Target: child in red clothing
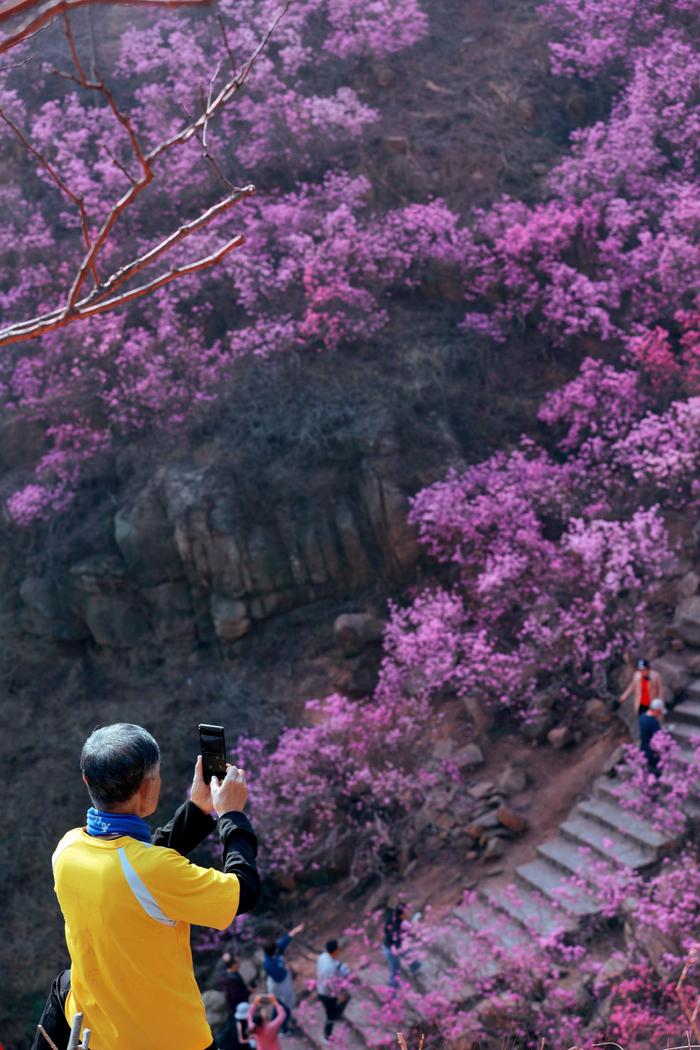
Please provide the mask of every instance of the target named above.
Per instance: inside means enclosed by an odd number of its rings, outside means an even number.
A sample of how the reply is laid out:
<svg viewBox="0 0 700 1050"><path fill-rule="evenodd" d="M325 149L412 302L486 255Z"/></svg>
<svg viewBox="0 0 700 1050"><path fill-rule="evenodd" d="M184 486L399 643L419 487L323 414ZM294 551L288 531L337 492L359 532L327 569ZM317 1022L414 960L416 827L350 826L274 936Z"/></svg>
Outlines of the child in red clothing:
<svg viewBox="0 0 700 1050"><path fill-rule="evenodd" d="M280 1050L278 1031L284 1022L286 1015L285 1010L273 995L257 995L251 1004L249 1015L249 1033L255 1039L256 1050ZM266 1010L273 1006L277 1013L274 1019L268 1019Z"/></svg>

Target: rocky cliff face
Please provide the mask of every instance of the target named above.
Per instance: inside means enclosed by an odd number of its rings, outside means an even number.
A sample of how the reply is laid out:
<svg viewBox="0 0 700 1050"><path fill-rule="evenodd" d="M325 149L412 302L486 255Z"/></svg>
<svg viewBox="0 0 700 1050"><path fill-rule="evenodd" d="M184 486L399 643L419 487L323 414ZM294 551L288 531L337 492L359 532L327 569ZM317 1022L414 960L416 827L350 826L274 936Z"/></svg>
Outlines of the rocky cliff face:
<svg viewBox="0 0 700 1050"><path fill-rule="evenodd" d="M323 461L293 479L279 477L279 462L261 463L258 479L239 469L236 453L223 443L195 448L191 454L158 464L116 494L110 541L43 571L31 571L19 581L19 624L30 635L57 642L84 642L112 648L231 645L269 618L323 599L347 597L366 588L396 589L415 569L419 554L416 536L407 522L408 498L416 486L416 474L406 466L406 453L395 433L385 428L368 438L346 433L346 447L353 453L339 462Z"/></svg>

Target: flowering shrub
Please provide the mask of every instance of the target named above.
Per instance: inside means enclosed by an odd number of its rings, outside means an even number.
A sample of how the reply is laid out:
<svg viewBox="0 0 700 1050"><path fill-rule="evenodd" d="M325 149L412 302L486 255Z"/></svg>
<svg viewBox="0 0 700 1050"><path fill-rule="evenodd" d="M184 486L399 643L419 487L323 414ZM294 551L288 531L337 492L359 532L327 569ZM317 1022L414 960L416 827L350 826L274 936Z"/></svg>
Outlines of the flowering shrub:
<svg viewBox="0 0 700 1050"><path fill-rule="evenodd" d="M388 635L387 662L405 668L425 663L425 636L434 643L429 665L449 668L430 687L452 689L459 695L475 695L525 711L536 691L551 681L567 682L566 690L585 695L614 656L645 624L645 592L660 573L659 561L669 549L665 528L657 506L633 508L625 517L605 499L606 493L587 477L587 462L574 458L560 465L527 441L512 455L500 454L461 475L454 474L419 494L411 512L422 541L436 558L459 568L459 584L438 603L420 596L408 611L395 611ZM580 425L580 402L574 398L575 417ZM609 487L617 496L614 476ZM589 451L588 438L581 445Z"/></svg>
<svg viewBox="0 0 700 1050"><path fill-rule="evenodd" d="M385 852L394 855L410 838L411 819L439 779L438 771L427 767L425 760L438 721L428 702L415 700L412 704L383 697L356 703L336 694L322 701L310 701L305 708L313 724L284 730L271 755L260 740L241 738L235 757L240 766L253 771L250 806L262 829L265 866L269 869L298 872L307 867L335 867L341 871L348 868L359 877Z"/></svg>
<svg viewBox="0 0 700 1050"><path fill-rule="evenodd" d="M111 448L114 439L148 427L178 427L193 409L217 396L237 357L252 353L262 356L307 345L333 348L369 338L386 322L385 294L397 283L416 283L423 259L434 249L449 251L458 219L436 201L376 217L370 204L371 186L343 171L344 152L380 117L376 110L362 102L351 83L363 61L385 57L414 44L427 32L427 18L415 0L342 1L304 0L291 6L240 97L207 128L208 164L196 135L168 157L164 191L155 184L135 207L121 214L117 234L102 251L104 266L120 266L125 251L143 253L212 199L218 176L243 184L252 174L262 190L254 205L235 213L249 245L215 273L189 276L118 314L98 317L22 346L3 358L0 388L3 409L44 424L50 456L38 463L34 480L9 500L9 512L20 523L67 507L89 450L70 441L75 427L94 433L93 450ZM219 7L226 33L215 17L155 12L146 26L125 25L113 40L117 55L110 79L144 152L178 131L230 74L230 62L245 62L263 36L279 7L278 3L224 2ZM51 62L17 62L0 72L0 105L82 201L90 228L96 230L131 183L135 161L128 132L102 97L52 73L55 62L70 64L67 45L57 28ZM4 223L0 243L0 314L7 322L51 308L69 286L84 249L79 214L42 165L14 141L10 127L0 120L0 139L8 159L2 193ZM207 255L219 246L230 222L225 216L191 237L173 256L176 264ZM65 466L58 477L53 445Z"/></svg>
<svg viewBox="0 0 700 1050"><path fill-rule="evenodd" d="M553 61L556 72L602 78L613 98L609 116L573 134L571 150L551 174L546 200L532 207L506 199L475 215L469 227L438 200L381 214L371 204L372 186L348 167L353 146L380 117L352 85L361 60L381 58L417 43L427 32L426 14L415 2L306 1L292 5L241 98L208 129L208 149L227 178L241 183L252 173L263 192L237 216L248 243L208 276L191 277L117 319L94 319L86 342L103 346L103 367L93 369L94 350L70 329L6 359L1 378L7 409L45 419L49 441L65 426L90 426L99 436L100 449L134 426L180 424L189 407L212 398L241 354L263 356L300 348L349 349L372 339L390 318L390 294L398 288L416 288L427 266L447 266L465 289L465 330L502 342L529 327L557 346L590 335L628 347L659 386L680 366L663 337L678 317L697 309L698 221L698 11L697 1L636 0L629 5L549 0L542 11L554 29ZM59 91L21 65L2 74L0 102L81 196L94 225L129 183L129 137L110 112L64 81ZM165 13L145 27L122 29L115 69L136 130L146 147L182 127L182 114L199 110L203 85L215 90L230 60L226 42L210 18L188 20ZM0 273L0 308L8 318L49 305L52 291L65 285L82 248L79 221L48 177L19 153L16 188L1 190L8 207ZM156 191L124 219L122 237L105 262L119 262L120 244L133 243L142 251L213 190L212 164L201 164L201 148L195 137L168 160L168 192ZM249 55L270 21L276 5L226 2L221 9L238 54ZM31 490L44 496L11 501L22 520L67 502L83 461L79 455L58 499L41 463ZM190 245L205 254L217 243L229 220L220 220ZM29 373L37 389L27 402L24 379Z"/></svg>

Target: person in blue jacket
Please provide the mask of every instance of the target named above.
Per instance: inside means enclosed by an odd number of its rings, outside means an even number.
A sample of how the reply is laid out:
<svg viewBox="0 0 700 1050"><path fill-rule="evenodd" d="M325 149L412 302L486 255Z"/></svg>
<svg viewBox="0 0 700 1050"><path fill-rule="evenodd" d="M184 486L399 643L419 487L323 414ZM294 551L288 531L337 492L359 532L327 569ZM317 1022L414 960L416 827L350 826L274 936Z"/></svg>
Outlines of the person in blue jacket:
<svg viewBox="0 0 700 1050"><path fill-rule="evenodd" d="M284 953L294 937L303 931L305 925L301 923L282 936L277 942L272 941L265 944L263 964L267 982L267 990L268 994L274 995L285 1011L286 1015L285 1020L280 1030L281 1034L288 1034L293 1009L297 1005L292 976L285 964Z"/></svg>

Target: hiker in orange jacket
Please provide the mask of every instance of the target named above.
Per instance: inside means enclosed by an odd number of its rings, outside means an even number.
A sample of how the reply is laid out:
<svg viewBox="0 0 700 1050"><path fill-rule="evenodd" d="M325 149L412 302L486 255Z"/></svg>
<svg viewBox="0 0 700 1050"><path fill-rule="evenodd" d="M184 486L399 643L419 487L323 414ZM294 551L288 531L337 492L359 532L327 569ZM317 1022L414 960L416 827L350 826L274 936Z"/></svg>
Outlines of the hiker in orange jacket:
<svg viewBox="0 0 700 1050"><path fill-rule="evenodd" d="M660 674L655 670L651 669L648 659L640 659L637 663L637 667L630 683L620 698L621 706L630 696L634 696L634 709L636 717L648 713L652 701L656 699L662 699L663 689L663 684Z"/></svg>

